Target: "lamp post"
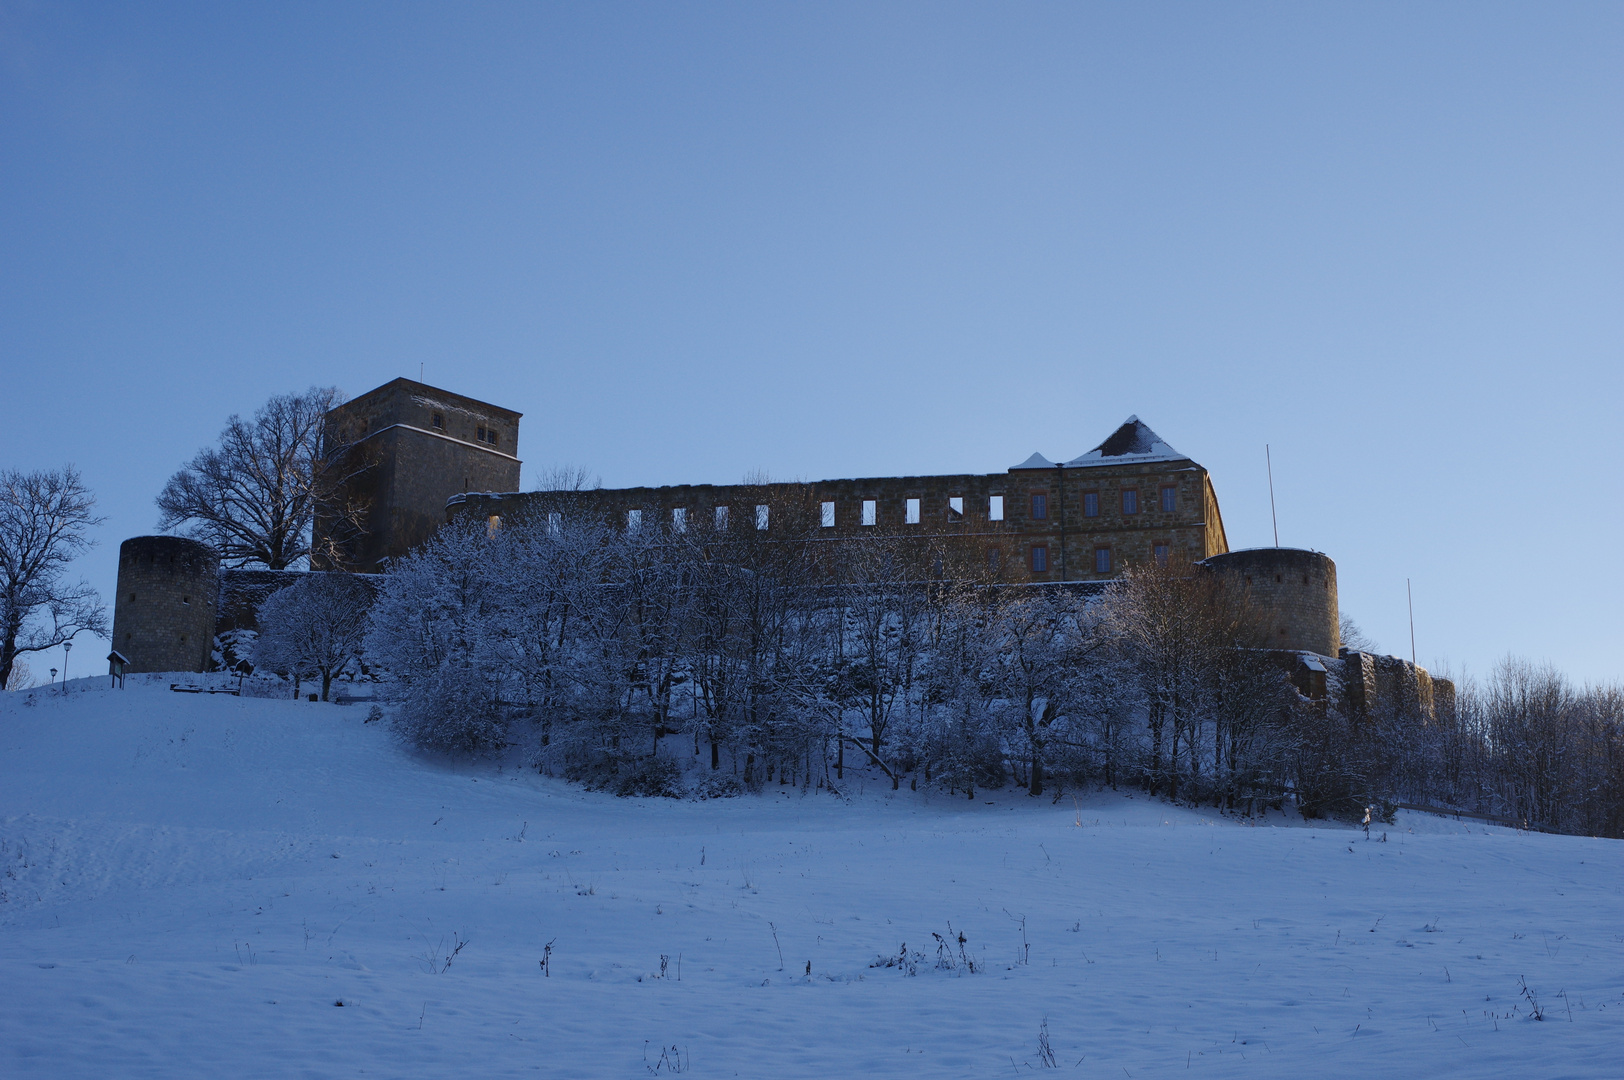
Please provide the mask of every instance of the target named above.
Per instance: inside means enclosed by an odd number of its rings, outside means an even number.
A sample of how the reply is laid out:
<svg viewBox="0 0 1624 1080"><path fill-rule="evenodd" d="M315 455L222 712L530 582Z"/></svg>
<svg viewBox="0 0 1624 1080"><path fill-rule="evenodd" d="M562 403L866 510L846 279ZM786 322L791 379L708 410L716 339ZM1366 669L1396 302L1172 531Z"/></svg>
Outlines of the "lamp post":
<svg viewBox="0 0 1624 1080"><path fill-rule="evenodd" d="M72 640L63 642L64 656L63 673L63 683L62 694L66 694L68 656L72 646Z"/></svg>
<svg viewBox="0 0 1624 1080"><path fill-rule="evenodd" d="M57 669L53 667L49 669L50 675L53 686L54 684L55 677L57 673Z"/></svg>

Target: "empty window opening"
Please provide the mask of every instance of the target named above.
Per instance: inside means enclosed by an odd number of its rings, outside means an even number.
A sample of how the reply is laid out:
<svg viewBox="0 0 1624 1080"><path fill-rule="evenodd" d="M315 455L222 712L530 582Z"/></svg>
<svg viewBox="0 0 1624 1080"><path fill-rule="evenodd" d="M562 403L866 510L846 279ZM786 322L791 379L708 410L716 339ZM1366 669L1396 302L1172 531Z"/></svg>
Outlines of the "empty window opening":
<svg viewBox="0 0 1624 1080"><path fill-rule="evenodd" d="M862 500L861 524L864 526L874 526L877 522L877 501L872 499Z"/></svg>
<svg viewBox="0 0 1624 1080"><path fill-rule="evenodd" d="M918 524L920 521L920 510L921 500L918 498L910 498L906 500L905 521L908 524Z"/></svg>
<svg viewBox="0 0 1624 1080"><path fill-rule="evenodd" d="M763 531L769 529L769 515L770 509L768 505L758 504L755 508L755 514L756 530Z"/></svg>
<svg viewBox="0 0 1624 1080"><path fill-rule="evenodd" d="M186 605L190 605L190 600L189 596L182 596L182 603Z"/></svg>
<svg viewBox="0 0 1624 1080"><path fill-rule="evenodd" d="M1160 496L1161 510L1165 512L1174 512L1176 509L1177 489L1173 486L1163 486L1160 491Z"/></svg>
<svg viewBox="0 0 1624 1080"><path fill-rule="evenodd" d="M436 413L432 415L431 423L433 428L437 430L444 430L444 417L440 414Z"/></svg>
<svg viewBox="0 0 1624 1080"><path fill-rule="evenodd" d="M561 512L549 512L547 519L547 531L549 535L556 536L561 533Z"/></svg>
<svg viewBox="0 0 1624 1080"><path fill-rule="evenodd" d="M821 526L825 528L832 528L835 524L835 503L832 501L824 501L821 505Z"/></svg>
<svg viewBox="0 0 1624 1080"><path fill-rule="evenodd" d="M1047 497L1045 493L1032 493L1031 498L1031 519L1036 520L1042 520L1047 518Z"/></svg>
<svg viewBox="0 0 1624 1080"><path fill-rule="evenodd" d="M486 440L486 430L482 425L476 429L476 440L483 442Z"/></svg>
<svg viewBox="0 0 1624 1080"><path fill-rule="evenodd" d="M686 508L673 508L672 513L672 528L675 533L685 533L687 530Z"/></svg>
<svg viewBox="0 0 1624 1080"><path fill-rule="evenodd" d="M1138 506L1137 489L1129 488L1121 491L1122 509L1123 514L1136 514L1139 508Z"/></svg>
<svg viewBox="0 0 1624 1080"><path fill-rule="evenodd" d="M1153 556L1157 564L1165 566L1168 562L1170 555L1170 545L1166 543L1157 543L1153 545Z"/></svg>
<svg viewBox="0 0 1624 1080"><path fill-rule="evenodd" d="M1033 545L1030 549L1030 568L1033 573L1047 572L1047 545Z"/></svg>
<svg viewBox="0 0 1624 1080"><path fill-rule="evenodd" d="M995 495L990 497L989 504L989 521L1000 521L1004 520L1004 497L1001 495Z"/></svg>
<svg viewBox="0 0 1624 1080"><path fill-rule="evenodd" d="M950 521L957 521L962 520L964 513L964 500L962 496L949 497L948 504L948 516Z"/></svg>
<svg viewBox="0 0 1624 1080"><path fill-rule="evenodd" d="M501 523L501 519L499 515L489 515L487 523L487 536L494 536L500 528Z"/></svg>
<svg viewBox="0 0 1624 1080"><path fill-rule="evenodd" d="M1095 549L1095 572L1101 574L1110 573L1112 564L1111 551L1109 547L1102 546Z"/></svg>
<svg viewBox="0 0 1624 1080"><path fill-rule="evenodd" d="M134 603L136 600L136 593L132 591L129 595L128 600L130 603Z"/></svg>
<svg viewBox="0 0 1624 1080"><path fill-rule="evenodd" d="M641 509L633 509L626 512L626 528L628 533L640 531L642 517L642 513Z"/></svg>
<svg viewBox="0 0 1624 1080"><path fill-rule="evenodd" d="M716 506L714 513L715 530L722 533L728 529L728 506Z"/></svg>

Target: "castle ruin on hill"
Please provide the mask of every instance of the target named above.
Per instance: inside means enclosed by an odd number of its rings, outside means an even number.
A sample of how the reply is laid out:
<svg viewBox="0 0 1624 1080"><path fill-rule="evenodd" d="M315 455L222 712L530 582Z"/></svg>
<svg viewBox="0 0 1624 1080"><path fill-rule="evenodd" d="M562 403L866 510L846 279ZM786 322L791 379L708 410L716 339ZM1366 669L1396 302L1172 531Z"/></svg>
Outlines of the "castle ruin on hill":
<svg viewBox="0 0 1624 1080"><path fill-rule="evenodd" d="M521 492L518 412L407 379L397 379L330 410L325 443L350 458L345 473L355 477L344 497L369 507L364 531L338 545L329 517L317 514L317 550L342 549L346 572L379 573L450 521L472 518L498 528L504 520L590 516L619 528L750 529L800 541L862 543L865 537L906 536L925 541L938 565L920 568L921 579L965 573L1002 585L1066 587L1097 593L1136 561L1187 562L1236 579L1266 622L1272 647L1304 694L1322 698L1336 685L1352 709L1371 709L1378 701L1411 703L1426 713L1453 710L1453 685L1408 661L1341 649L1335 563L1322 553L1281 547L1230 551L1211 476L1205 468L1172 447L1138 417L1131 417L1091 451L1057 462L1036 453L1000 472L775 483ZM206 671L217 633L252 626L256 605L299 571L223 570L207 545L177 537L135 537L121 546L113 644L134 671Z"/></svg>

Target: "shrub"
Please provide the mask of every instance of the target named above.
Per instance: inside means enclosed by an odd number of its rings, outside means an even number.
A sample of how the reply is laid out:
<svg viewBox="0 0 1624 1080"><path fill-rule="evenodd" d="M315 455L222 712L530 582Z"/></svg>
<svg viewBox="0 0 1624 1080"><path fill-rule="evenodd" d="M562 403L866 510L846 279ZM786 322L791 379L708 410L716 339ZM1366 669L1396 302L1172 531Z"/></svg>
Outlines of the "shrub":
<svg viewBox="0 0 1624 1080"><path fill-rule="evenodd" d="M653 797L682 798L683 793L680 768L672 761L657 757L650 757L626 764L615 779L612 788L615 795L623 797Z"/></svg>
<svg viewBox="0 0 1624 1080"><path fill-rule="evenodd" d="M732 775L712 775L695 785L691 793L693 798L701 801L712 799L734 798L745 794L745 787Z"/></svg>

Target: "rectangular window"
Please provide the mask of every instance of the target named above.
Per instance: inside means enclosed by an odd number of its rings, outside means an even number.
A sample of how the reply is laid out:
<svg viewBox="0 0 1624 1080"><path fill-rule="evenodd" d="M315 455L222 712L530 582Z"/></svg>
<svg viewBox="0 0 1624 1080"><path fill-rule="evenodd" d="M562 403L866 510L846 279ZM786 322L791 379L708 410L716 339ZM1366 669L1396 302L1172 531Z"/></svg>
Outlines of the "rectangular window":
<svg viewBox="0 0 1624 1080"><path fill-rule="evenodd" d="M1136 514L1138 510L1137 489L1128 488L1122 490L1121 494L1122 504L1122 512L1125 514Z"/></svg>
<svg viewBox="0 0 1624 1080"><path fill-rule="evenodd" d="M672 511L672 527L674 532L679 533L684 533L687 531L686 508L674 508Z"/></svg>
<svg viewBox="0 0 1624 1080"><path fill-rule="evenodd" d="M487 536L493 536L499 531L501 523L501 519L499 515L489 515L487 525Z"/></svg>
<svg viewBox="0 0 1624 1080"><path fill-rule="evenodd" d="M1170 554L1170 545L1164 542L1153 544L1153 556L1157 564L1165 566L1167 564Z"/></svg>
<svg viewBox="0 0 1624 1080"><path fill-rule="evenodd" d="M1004 497L1001 495L995 495L990 497L989 504L989 521L1000 521L1004 520Z"/></svg>
<svg viewBox="0 0 1624 1080"><path fill-rule="evenodd" d="M498 441L497 432L493 429L487 429L487 441L489 445L494 446L496 445Z"/></svg>
<svg viewBox="0 0 1624 1080"><path fill-rule="evenodd" d="M436 413L432 415L432 427L437 430L443 430L444 426L443 415Z"/></svg>
<svg viewBox="0 0 1624 1080"><path fill-rule="evenodd" d="M547 519L547 533L555 537L561 533L561 514L558 512L549 512Z"/></svg>
<svg viewBox="0 0 1624 1080"><path fill-rule="evenodd" d="M1097 491L1084 492L1082 498L1083 513L1084 517L1095 517L1099 516L1100 497Z"/></svg>
<svg viewBox="0 0 1624 1080"><path fill-rule="evenodd" d="M482 425L476 428L476 441L485 442L486 430Z"/></svg>
<svg viewBox="0 0 1624 1080"><path fill-rule="evenodd" d="M949 506L948 517L949 521L958 521L962 520L964 512L964 501L963 497L950 497L948 501Z"/></svg>
<svg viewBox="0 0 1624 1080"><path fill-rule="evenodd" d="M1111 573L1111 548L1102 546L1095 549L1095 572L1102 574Z"/></svg>
<svg viewBox="0 0 1624 1080"><path fill-rule="evenodd" d="M1047 545L1033 545L1030 550L1030 566L1033 573L1047 572Z"/></svg>
<svg viewBox="0 0 1624 1080"><path fill-rule="evenodd" d="M1047 513L1047 496L1043 493L1032 493L1031 498L1031 519L1036 520L1046 519Z"/></svg>
<svg viewBox="0 0 1624 1080"><path fill-rule="evenodd" d="M874 526L877 521L877 505L876 500L869 499L862 502L862 509L861 524L864 526Z"/></svg>
<svg viewBox="0 0 1624 1080"><path fill-rule="evenodd" d="M642 513L641 509L634 509L626 511L626 528L629 533L640 531L642 517Z"/></svg>
<svg viewBox="0 0 1624 1080"><path fill-rule="evenodd" d="M719 532L725 532L728 527L728 506L716 506L714 513L715 529Z"/></svg>
<svg viewBox="0 0 1624 1080"><path fill-rule="evenodd" d="M920 521L920 499L916 498L910 498L906 500L905 521L908 524L918 524Z"/></svg>
<svg viewBox="0 0 1624 1080"><path fill-rule="evenodd" d="M758 504L755 508L755 517L756 529L759 531L766 531L769 527L769 506L764 504Z"/></svg>
<svg viewBox="0 0 1624 1080"><path fill-rule="evenodd" d="M832 501L824 501L821 505L821 526L825 528L832 528L835 524L835 503Z"/></svg>
<svg viewBox="0 0 1624 1080"><path fill-rule="evenodd" d="M1165 512L1174 512L1176 508L1176 502L1177 488L1174 486L1163 486L1160 491L1160 498L1161 510Z"/></svg>

